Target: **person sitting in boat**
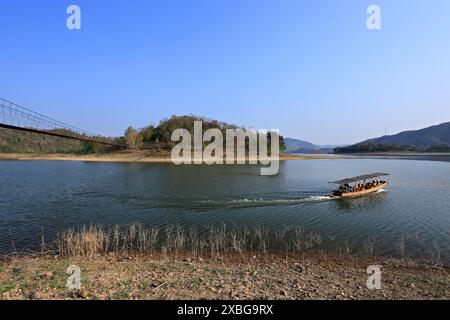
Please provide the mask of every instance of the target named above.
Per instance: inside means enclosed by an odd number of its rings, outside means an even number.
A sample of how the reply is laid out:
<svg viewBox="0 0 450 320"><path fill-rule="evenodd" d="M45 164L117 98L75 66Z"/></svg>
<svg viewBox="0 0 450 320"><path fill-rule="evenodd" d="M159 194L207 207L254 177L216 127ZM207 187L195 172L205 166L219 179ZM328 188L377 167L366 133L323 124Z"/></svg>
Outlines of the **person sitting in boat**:
<svg viewBox="0 0 450 320"><path fill-rule="evenodd" d="M339 196L345 193L349 193L352 192L352 188L347 182L346 184L340 185L338 190L333 193L335 196Z"/></svg>
<svg viewBox="0 0 450 320"><path fill-rule="evenodd" d="M348 184L347 183L343 185L344 191L346 193L348 193L353 192L353 188Z"/></svg>

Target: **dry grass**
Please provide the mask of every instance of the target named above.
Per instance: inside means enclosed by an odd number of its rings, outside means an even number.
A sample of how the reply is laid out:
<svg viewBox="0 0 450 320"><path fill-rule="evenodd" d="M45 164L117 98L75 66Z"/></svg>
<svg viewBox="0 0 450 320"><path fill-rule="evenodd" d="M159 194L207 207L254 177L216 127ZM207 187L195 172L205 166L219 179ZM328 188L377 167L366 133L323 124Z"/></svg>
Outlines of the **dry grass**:
<svg viewBox="0 0 450 320"><path fill-rule="evenodd" d="M202 228L169 225L162 227L146 227L141 224L132 224L127 226L114 226L104 227L100 225L91 225L65 231L57 234L56 239L48 246L44 241L44 234L41 235L41 255L53 254L63 257L92 257L112 253L122 255L129 255L136 253L155 255L161 255L174 259L188 256L194 259L214 257L224 258L237 255L264 254L280 253L284 255L312 252L320 252L323 257L330 253L342 257L360 255L372 257L377 256L383 245L382 239L369 238L364 241L361 248L354 247L347 241L338 241L335 235L329 234L324 237L318 233L304 230L301 226L285 226L273 231L261 226L250 227L246 226L220 224L207 226ZM435 241L428 245L422 240L416 237L424 258L418 259L437 265L450 265L450 247L441 246ZM407 257L406 252L406 238L403 234L396 244L398 257L402 259L409 258L418 258L415 256ZM20 255L14 250L14 255Z"/></svg>
<svg viewBox="0 0 450 320"><path fill-rule="evenodd" d="M372 238L369 238L365 244L366 255L373 256L375 248L376 243L376 239Z"/></svg>
<svg viewBox="0 0 450 320"><path fill-rule="evenodd" d="M133 224L126 227L115 226L106 228L98 225L85 226L78 229L71 229L57 235L55 244L49 247L44 244L45 250L54 249L58 255L65 257L91 257L95 255L111 253L121 254L142 253L162 253L176 258L182 254L188 253L194 258L209 256L225 256L229 254L259 252L263 253L276 252L291 253L300 252L318 247L322 244L322 237L314 232L304 233L300 227L285 227L272 233L263 227L257 226L253 228L221 225L209 226L205 229L199 230L193 227L187 229L178 225L171 225L161 228L156 227L146 228L140 224Z"/></svg>
<svg viewBox="0 0 450 320"><path fill-rule="evenodd" d="M398 245L398 249L400 257L403 259L405 258L405 237L402 233L402 235L399 241Z"/></svg>

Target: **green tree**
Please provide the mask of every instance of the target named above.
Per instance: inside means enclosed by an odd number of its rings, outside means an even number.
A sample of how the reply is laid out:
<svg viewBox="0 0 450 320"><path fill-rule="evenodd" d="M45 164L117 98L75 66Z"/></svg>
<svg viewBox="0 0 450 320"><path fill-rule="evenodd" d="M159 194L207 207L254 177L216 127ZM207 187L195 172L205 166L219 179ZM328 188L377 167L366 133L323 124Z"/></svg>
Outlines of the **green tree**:
<svg viewBox="0 0 450 320"><path fill-rule="evenodd" d="M131 126L127 128L124 135L126 146L127 144L128 148L137 148L139 133Z"/></svg>
<svg viewBox="0 0 450 320"><path fill-rule="evenodd" d="M147 143L154 142L156 138L156 131L155 127L151 125L143 129L140 133L140 134L142 137L143 142Z"/></svg>

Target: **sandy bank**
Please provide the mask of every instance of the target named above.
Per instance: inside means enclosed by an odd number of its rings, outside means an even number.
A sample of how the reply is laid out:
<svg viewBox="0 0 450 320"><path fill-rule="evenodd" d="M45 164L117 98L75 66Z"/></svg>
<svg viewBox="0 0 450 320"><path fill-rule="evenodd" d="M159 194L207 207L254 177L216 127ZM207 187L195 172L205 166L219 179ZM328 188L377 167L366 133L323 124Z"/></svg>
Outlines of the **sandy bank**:
<svg viewBox="0 0 450 320"><path fill-rule="evenodd" d="M30 161L35 160L72 161L103 162L119 162L142 163L172 163L172 161L169 154L157 155L150 154L149 152L143 151L124 151L122 152L99 154L80 155L68 154L58 154L18 153L0 153L0 160L17 160ZM344 159L347 157L323 156L324 155L316 156L306 156L280 155L280 161L293 160L331 159Z"/></svg>

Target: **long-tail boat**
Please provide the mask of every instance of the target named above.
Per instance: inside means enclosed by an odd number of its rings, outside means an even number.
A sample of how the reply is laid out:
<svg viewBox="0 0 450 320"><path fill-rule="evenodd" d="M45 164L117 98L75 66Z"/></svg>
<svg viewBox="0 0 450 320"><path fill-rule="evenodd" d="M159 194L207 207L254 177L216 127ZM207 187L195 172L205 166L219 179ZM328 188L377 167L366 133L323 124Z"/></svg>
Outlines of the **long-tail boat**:
<svg viewBox="0 0 450 320"><path fill-rule="evenodd" d="M376 173L368 174L331 182L329 183L339 186L339 189L334 192L333 195L336 199L350 198L354 198L364 196L378 191L387 187L389 183L380 179L382 177L390 175L386 173Z"/></svg>

